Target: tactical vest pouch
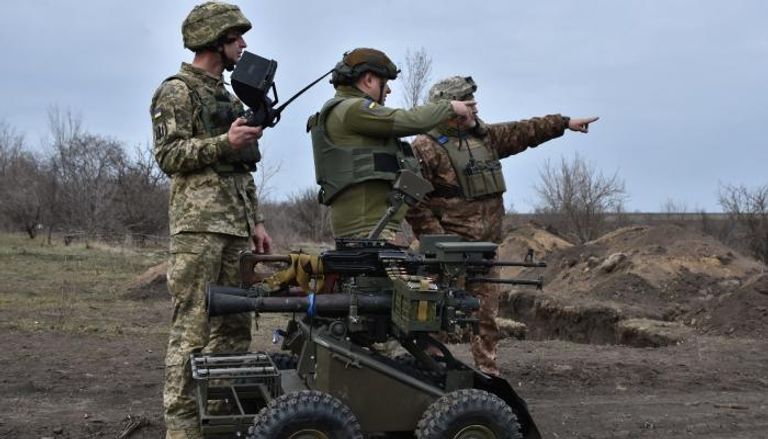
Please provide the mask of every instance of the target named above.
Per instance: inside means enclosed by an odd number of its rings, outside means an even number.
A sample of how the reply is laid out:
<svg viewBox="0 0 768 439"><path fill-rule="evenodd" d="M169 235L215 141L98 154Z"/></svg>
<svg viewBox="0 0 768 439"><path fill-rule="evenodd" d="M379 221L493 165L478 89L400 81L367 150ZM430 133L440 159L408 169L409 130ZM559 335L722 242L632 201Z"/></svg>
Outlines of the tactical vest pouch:
<svg viewBox="0 0 768 439"><path fill-rule="evenodd" d="M506 187L502 172L501 165L495 152L483 144L483 140L472 136L465 139L453 138L434 130L428 133L434 141L443 147L451 162L464 198L469 199L479 199L501 194L506 191Z"/></svg>
<svg viewBox="0 0 768 439"><path fill-rule="evenodd" d="M373 153L373 169L378 172L390 172L395 173L399 171L399 167L397 158L395 155L384 153Z"/></svg>
<svg viewBox="0 0 768 439"><path fill-rule="evenodd" d="M212 165L212 169L221 176L227 176L238 175L252 172L256 172L257 165L254 163L249 166L248 164L244 163L217 163Z"/></svg>
<svg viewBox="0 0 768 439"><path fill-rule="evenodd" d="M250 147L232 151L231 153L215 164L212 167L216 173L223 176L255 172L257 168L257 163L261 160L261 156L257 143Z"/></svg>
<svg viewBox="0 0 768 439"><path fill-rule="evenodd" d="M233 151L225 157L222 161L228 164L242 164L249 168L253 168L255 170L257 163L261 160L261 156L258 144L254 144L253 146Z"/></svg>
<svg viewBox="0 0 768 439"><path fill-rule="evenodd" d="M481 165L469 166L464 171L466 181L465 196L470 199L484 198L493 195L500 194L506 191L506 188L499 162L491 163L486 162Z"/></svg>
<svg viewBox="0 0 768 439"><path fill-rule="evenodd" d="M418 158L417 159L411 146L409 142L402 141L398 139L398 146L400 150L399 158L399 168L406 169L412 171L418 174L421 174L421 169Z"/></svg>

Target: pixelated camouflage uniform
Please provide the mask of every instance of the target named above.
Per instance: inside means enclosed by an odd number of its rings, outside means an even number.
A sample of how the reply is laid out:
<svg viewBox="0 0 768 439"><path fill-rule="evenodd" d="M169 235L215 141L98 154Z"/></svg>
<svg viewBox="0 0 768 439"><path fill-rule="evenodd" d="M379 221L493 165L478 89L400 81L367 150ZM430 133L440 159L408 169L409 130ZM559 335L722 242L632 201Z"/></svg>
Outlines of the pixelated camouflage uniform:
<svg viewBox="0 0 768 439"><path fill-rule="evenodd" d="M420 162L423 176L436 187L425 202L409 209L406 219L418 237L424 234L457 234L468 240L501 242L504 211L502 194L498 193L475 199L466 198L447 150L452 147L458 153L467 154L467 144L478 155L478 148L487 148L488 156L495 157L496 161L563 135L568 123L568 118L558 115L549 115L544 117L514 122L487 124L479 120L476 127L465 132L443 125L429 135L419 135L413 142L413 149ZM490 284L477 284L469 289L481 299L481 307L478 313L480 324L479 334L473 336L471 345L473 356L478 367L487 372L498 374L496 363L496 348L499 337L499 331L495 320L498 314L498 288ZM498 277L498 272L494 270L493 275Z"/></svg>
<svg viewBox="0 0 768 439"><path fill-rule="evenodd" d="M228 141L227 132L231 124L243 109L242 104L225 89L223 79L184 62L179 73L163 82L154 95L150 110L153 120L156 160L162 170L171 177L170 209L171 259L168 274L168 288L173 297L173 315L165 363L164 407L168 437L199 437L197 414L189 357L192 352L226 352L247 351L250 345L251 313L207 319L204 296L207 283L235 286L239 284L237 260L239 252L249 247L249 238L259 218L257 210L256 190L251 171L258 156L257 144L236 152Z"/></svg>
<svg viewBox="0 0 768 439"><path fill-rule="evenodd" d="M398 137L423 133L456 116L449 101L426 105L411 110L395 109L380 105L354 86L339 85L334 98L342 101L328 110L325 129L330 142L338 146L353 148L359 151L397 141ZM373 229L388 207L388 197L392 188L392 180L368 179L346 187L336 194L329 202L334 236L341 237L365 237ZM405 205L388 223L381 235L381 239L390 239L396 236L406 210ZM316 143L313 136L316 169L321 166L342 167L342 163L320 163L331 158L318 156ZM308 126L312 130L316 130L319 113L309 120ZM403 142L403 154L413 156L409 146ZM366 175L358 175L353 163L351 172L357 174L352 178L365 179ZM409 166L401 160L396 166L405 167ZM418 164L412 159L414 170L418 170Z"/></svg>

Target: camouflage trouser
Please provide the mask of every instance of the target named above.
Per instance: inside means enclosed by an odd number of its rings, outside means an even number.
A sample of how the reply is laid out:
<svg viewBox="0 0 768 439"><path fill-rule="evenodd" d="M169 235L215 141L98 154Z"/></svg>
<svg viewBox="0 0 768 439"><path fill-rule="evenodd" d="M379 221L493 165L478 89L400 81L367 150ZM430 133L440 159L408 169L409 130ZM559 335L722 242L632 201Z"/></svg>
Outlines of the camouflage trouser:
<svg viewBox="0 0 768 439"><path fill-rule="evenodd" d="M467 241L490 241L496 243L501 243L501 228L503 213L501 197L485 200L469 202L460 198L433 200L433 203L444 208L442 222L431 213L423 215L423 211L409 212L411 224L416 224L414 230L427 233L452 233L457 234ZM496 320L499 310L499 287L494 284L473 284L467 289L480 300L480 308L476 314L479 321L479 332L473 335L471 341L471 349L476 366L486 373L498 375L499 371L496 362L499 329ZM499 277L499 269L492 269L489 277ZM445 203L441 206L438 202Z"/></svg>
<svg viewBox="0 0 768 439"><path fill-rule="evenodd" d="M189 356L194 352L231 352L246 351L250 348L252 313L247 313L207 319L205 291L208 282L224 285L235 286L239 284L238 255L240 251L248 248L247 238L211 233L181 233L171 237L171 259L168 272L168 288L173 297L173 315L165 362L165 384L163 397L167 438L201 438L198 427L195 383L191 375Z"/></svg>
<svg viewBox="0 0 768 439"><path fill-rule="evenodd" d="M485 372L490 374L499 375L499 371L496 363L497 351L497 345L499 338L499 329L496 320L499 310L499 289L497 285L493 284L474 284L469 289L473 294L480 299L480 308L476 315L479 321L479 333L472 336L471 345L471 349L476 366ZM492 272L492 277L498 277L498 272L495 268Z"/></svg>

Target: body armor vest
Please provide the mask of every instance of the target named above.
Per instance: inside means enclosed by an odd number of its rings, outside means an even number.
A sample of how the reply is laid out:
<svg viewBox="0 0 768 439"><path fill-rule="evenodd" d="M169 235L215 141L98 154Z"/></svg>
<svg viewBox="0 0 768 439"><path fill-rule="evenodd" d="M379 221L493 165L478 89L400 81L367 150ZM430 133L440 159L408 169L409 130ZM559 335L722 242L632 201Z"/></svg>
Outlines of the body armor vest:
<svg viewBox="0 0 768 439"><path fill-rule="evenodd" d="M194 133L195 137L207 138L227 133L231 125L238 116L241 109L237 103L233 101L229 93L218 93L214 95L207 93L202 95L198 92L196 81L182 74L178 74L168 78L163 82L175 79L182 81L188 88L193 102L194 112L193 117L199 120L203 126L204 132L200 133ZM234 151L225 158L210 167L220 175L254 172L257 168L256 164L262 159L257 143L253 146Z"/></svg>
<svg viewBox="0 0 768 439"><path fill-rule="evenodd" d="M501 194L506 191L505 181L503 177L501 164L495 151L487 147L481 139L473 136L469 136L464 138L450 137L434 130L427 134L441 145L448 155L464 198L469 199L478 199Z"/></svg>
<svg viewBox="0 0 768 439"><path fill-rule="evenodd" d="M307 127L311 134L316 175L316 181L321 187L318 199L322 204L330 205L334 197L349 186L369 180L379 180L394 181L400 169L409 169L419 173L418 163L409 144L394 137L379 145L366 145L363 135L359 145L335 145L328 135L326 125L327 117L331 110L338 105L347 105L343 101L357 102L357 99L335 98L327 102L319 112L309 118Z"/></svg>

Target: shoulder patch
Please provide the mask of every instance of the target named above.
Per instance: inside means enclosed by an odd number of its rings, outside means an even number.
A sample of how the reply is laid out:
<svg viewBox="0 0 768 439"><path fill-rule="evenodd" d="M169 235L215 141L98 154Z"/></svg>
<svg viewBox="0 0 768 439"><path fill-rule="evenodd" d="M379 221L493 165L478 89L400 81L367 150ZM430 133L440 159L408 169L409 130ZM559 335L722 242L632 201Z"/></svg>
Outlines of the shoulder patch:
<svg viewBox="0 0 768 439"><path fill-rule="evenodd" d="M446 144L449 140L449 137L445 135L440 135L436 140L442 145Z"/></svg>
<svg viewBox="0 0 768 439"><path fill-rule="evenodd" d="M369 98L364 100L363 106L369 109L373 109L377 107L378 105L378 103Z"/></svg>

